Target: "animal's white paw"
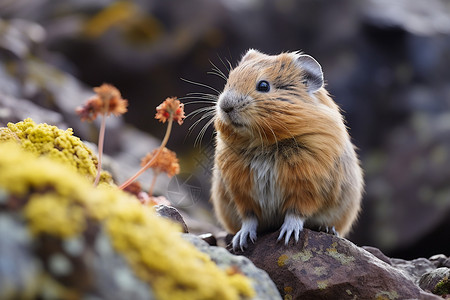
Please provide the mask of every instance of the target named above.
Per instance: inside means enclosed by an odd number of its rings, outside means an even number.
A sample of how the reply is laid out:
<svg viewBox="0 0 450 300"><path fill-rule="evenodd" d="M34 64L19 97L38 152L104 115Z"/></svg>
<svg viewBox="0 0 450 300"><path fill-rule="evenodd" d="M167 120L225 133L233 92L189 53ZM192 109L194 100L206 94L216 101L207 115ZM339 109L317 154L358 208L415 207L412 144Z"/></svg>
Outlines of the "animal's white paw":
<svg viewBox="0 0 450 300"><path fill-rule="evenodd" d="M296 242L298 242L300 233L303 229L304 219L299 216L292 214L286 214L284 222L281 227L281 231L277 241L280 241L283 237L285 234L285 245L287 245L289 241L292 234L294 234L295 243Z"/></svg>
<svg viewBox="0 0 450 300"><path fill-rule="evenodd" d="M337 232L334 226L330 227L328 226L319 226L318 231L321 232L325 232L336 236L339 237L339 235L338 230Z"/></svg>
<svg viewBox="0 0 450 300"><path fill-rule="evenodd" d="M243 220L242 226L240 230L236 233L232 240L233 248L236 252L239 247L242 252L247 246L247 239L250 238L250 239L253 243L256 241L257 237L257 231L258 222L256 218L252 217L253 218L248 218Z"/></svg>

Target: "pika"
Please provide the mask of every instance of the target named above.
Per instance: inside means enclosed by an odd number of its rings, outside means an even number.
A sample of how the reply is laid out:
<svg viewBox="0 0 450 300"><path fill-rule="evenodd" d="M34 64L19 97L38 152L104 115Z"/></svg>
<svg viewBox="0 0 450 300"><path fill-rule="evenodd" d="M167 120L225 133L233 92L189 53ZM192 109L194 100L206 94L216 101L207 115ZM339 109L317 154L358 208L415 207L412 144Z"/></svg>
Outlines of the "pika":
<svg viewBox="0 0 450 300"><path fill-rule="evenodd" d="M359 213L363 188L363 177L359 162L339 108L325 89L322 68L314 58L300 52L283 53L278 55L267 55L251 48L230 72L225 86L216 103L214 125L217 132L211 194L211 199L218 219L228 232L235 234L232 243L235 250L239 248L243 251L247 246L248 239L255 243L258 233L280 229L278 240L285 239L286 246L292 235L297 243L304 226L321 227L343 236L349 232Z"/></svg>

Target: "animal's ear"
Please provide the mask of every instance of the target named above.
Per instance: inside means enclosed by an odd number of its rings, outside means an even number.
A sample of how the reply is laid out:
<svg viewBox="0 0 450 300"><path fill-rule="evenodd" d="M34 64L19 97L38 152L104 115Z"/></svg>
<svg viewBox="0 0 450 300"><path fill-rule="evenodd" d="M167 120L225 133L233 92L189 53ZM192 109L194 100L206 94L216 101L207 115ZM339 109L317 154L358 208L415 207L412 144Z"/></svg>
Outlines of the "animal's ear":
<svg viewBox="0 0 450 300"><path fill-rule="evenodd" d="M243 56L240 61L239 63L241 63L245 61L250 60L256 57L262 53L257 50L253 49L249 49Z"/></svg>
<svg viewBox="0 0 450 300"><path fill-rule="evenodd" d="M323 74L322 69L319 63L312 57L304 54L301 54L296 57L296 64L302 69L303 73L303 82L306 86L309 93L314 93L323 86L324 82Z"/></svg>

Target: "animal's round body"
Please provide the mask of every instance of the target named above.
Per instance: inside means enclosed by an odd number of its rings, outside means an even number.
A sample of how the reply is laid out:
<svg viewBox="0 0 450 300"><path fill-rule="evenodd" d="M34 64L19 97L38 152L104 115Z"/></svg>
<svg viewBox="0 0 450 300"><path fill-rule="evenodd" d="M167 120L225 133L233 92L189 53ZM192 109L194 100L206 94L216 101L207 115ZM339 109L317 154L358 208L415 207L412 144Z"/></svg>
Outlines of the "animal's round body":
<svg viewBox="0 0 450 300"><path fill-rule="evenodd" d="M279 239L284 237L287 244L292 234L297 241L304 224L326 228L335 228L341 236L346 236L358 215L363 187L363 176L355 150L347 131L339 108L325 89L321 66L312 57L296 52L271 56L250 49L234 69L230 71L227 83L217 102L214 124L217 131L211 197L218 218L228 232L236 234L233 240L234 248L246 248L248 238L254 241L258 232L281 229Z"/></svg>

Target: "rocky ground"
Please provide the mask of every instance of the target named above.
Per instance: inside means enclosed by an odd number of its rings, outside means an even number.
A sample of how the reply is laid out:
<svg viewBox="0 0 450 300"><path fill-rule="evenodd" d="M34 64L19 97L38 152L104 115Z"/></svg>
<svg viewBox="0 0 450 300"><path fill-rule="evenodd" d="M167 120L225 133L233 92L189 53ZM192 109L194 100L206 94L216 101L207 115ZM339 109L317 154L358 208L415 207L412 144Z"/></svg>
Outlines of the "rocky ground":
<svg viewBox="0 0 450 300"><path fill-rule="evenodd" d="M159 144L159 140L148 134L156 125L152 122L155 106L168 96L185 94L199 89L180 83L179 77L201 81L218 88L224 84L202 76L210 67L208 60L214 60L218 53L233 60L248 47L257 47L264 51L296 50L300 48L314 55L323 65L329 89L343 108L355 142L359 145L367 184L362 216L350 240L359 245L377 245L394 257L407 257L413 260L389 258L376 248L357 246L349 241L313 231L305 230L299 243L288 248L275 244L274 233L263 236L244 253L255 265L267 272L283 298L330 299L337 295L350 299L372 296L381 299L433 299L433 293L448 294L449 260L448 256L450 157L449 120L450 78L448 8L444 1L413 2L399 1L388 10L386 0L340 1L327 6L313 1L299 1L286 6L267 3L271 9L242 3L238 10L229 2L194 1L203 9L182 6L191 16L179 14L174 7L182 3L146 5L137 1L130 6L116 6L103 2L68 1L66 7L49 0L0 2L0 126L30 117L37 123L45 122L63 128L73 128L76 135L87 141L97 141L99 123L81 123L73 111L92 95L91 87L77 79L74 75L95 86L105 81L116 84L130 100L130 113L124 118L108 118L106 166L120 183L139 168L140 158ZM206 141L201 152L183 144L188 129L174 132L173 144L186 168L175 182L160 175L155 193L166 195L181 211L192 233L213 233L204 239L225 246L224 234L216 225L207 201L209 169L212 156L211 144ZM9 224L23 234L23 228L2 215L0 230L0 257L25 254L14 261L25 268L27 262L34 259L27 251L21 234L11 234ZM125 19L99 26L103 13L126 11ZM202 252L224 254L225 249L210 248L193 236L185 238L194 242ZM15 279L34 273L16 271L5 275L20 286ZM124 261L107 255L120 270ZM150 184L150 174L144 174L141 180L145 187ZM239 265L251 265L247 260L232 263ZM151 44L141 48L143 40L150 40ZM125 281L133 277L124 270Z"/></svg>
<svg viewBox="0 0 450 300"><path fill-rule="evenodd" d="M433 256L429 258L419 258L412 260L406 260L386 257L379 249L372 247L359 247L346 239L340 238L330 234L304 229L297 244L292 241L287 245L277 242L279 231L259 236L257 241L244 251L233 251L230 246L231 236L222 236L207 235L199 236L211 246L202 249L215 249L219 239L219 244L226 245L228 250L239 257L245 256L257 267L266 271L275 284L283 299L433 299L450 298L450 283L448 279L450 274L450 258L442 254ZM166 212L162 214L187 228L182 218L173 208L162 206L158 209ZM229 260L214 255L214 260ZM189 239L195 240L200 238L190 235Z"/></svg>
<svg viewBox="0 0 450 300"><path fill-rule="evenodd" d="M131 103L125 119L109 119L106 150L120 166L117 175L119 181L130 175L144 154L158 144L147 132L162 137L162 131L153 120L154 108L168 96L183 96L193 92L212 92L207 89L181 81L179 77L206 84L220 90L224 83L220 79L206 74L211 68L210 60L226 72L222 59L235 63L247 48L254 47L269 53L301 49L313 55L323 66L328 89L343 109L354 141L358 146L366 176L366 191L362 216L350 239L360 244L376 245L392 255L413 258L419 255L450 251L446 238L449 226L450 196L447 183L450 179L449 113L450 50L449 10L445 0L422 1L398 1L391 3L382 0L298 1L285 0L275 4L268 0L258 2L246 1L214 1L196 0L188 4L183 1L145 3L141 1L120 2L96 1L66 1L64 5L54 0L0 1L0 105L0 123L16 122L30 116L36 121L73 128L84 140L97 141L98 125L81 123L72 111L91 94L91 89L80 83L74 76L91 86L97 86L104 82L114 83ZM176 198L176 205L198 218L214 223L208 202L210 167L212 157L210 131L206 134L202 150L192 147L198 130L189 135L187 128L197 119L192 119L174 133L169 146L179 154L183 171L175 187L181 182L192 187L192 197ZM157 188L159 195L167 192L169 181L161 175ZM129 124L144 129L144 133L123 124ZM186 105L187 113L200 106ZM144 175L143 184L148 186L150 178Z"/></svg>

